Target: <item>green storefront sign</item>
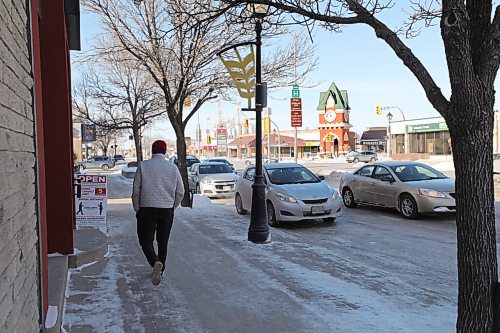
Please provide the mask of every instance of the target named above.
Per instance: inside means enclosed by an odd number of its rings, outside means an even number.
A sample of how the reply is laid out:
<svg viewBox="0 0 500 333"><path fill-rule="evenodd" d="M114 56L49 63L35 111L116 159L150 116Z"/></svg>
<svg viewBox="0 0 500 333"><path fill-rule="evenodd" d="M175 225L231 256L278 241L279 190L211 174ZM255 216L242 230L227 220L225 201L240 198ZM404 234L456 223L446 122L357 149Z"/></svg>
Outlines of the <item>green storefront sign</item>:
<svg viewBox="0 0 500 333"><path fill-rule="evenodd" d="M444 131L448 131L448 127L447 127L446 123L442 122L440 123L421 124L417 125L407 125L406 128L407 133L416 133L433 132Z"/></svg>

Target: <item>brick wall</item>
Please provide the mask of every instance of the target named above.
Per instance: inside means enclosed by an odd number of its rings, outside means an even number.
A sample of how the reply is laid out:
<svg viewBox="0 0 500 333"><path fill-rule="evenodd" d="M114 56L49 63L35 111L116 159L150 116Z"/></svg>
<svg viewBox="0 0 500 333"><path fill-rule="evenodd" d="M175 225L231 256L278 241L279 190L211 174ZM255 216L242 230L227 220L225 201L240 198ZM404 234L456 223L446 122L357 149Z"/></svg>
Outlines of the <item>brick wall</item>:
<svg viewBox="0 0 500 333"><path fill-rule="evenodd" d="M35 332L39 330L37 259L38 246L36 205L34 127L32 100L32 82L28 28L27 3L22 0L1 0L0 5L0 319L0 332Z"/></svg>

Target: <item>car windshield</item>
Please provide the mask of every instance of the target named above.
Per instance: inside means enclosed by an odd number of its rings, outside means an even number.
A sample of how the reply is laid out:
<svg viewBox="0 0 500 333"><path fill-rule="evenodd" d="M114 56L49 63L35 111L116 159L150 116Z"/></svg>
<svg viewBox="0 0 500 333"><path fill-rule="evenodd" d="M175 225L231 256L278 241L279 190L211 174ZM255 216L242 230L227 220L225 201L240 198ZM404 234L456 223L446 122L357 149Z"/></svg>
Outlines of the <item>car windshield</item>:
<svg viewBox="0 0 500 333"><path fill-rule="evenodd" d="M280 168L265 169L269 178L271 183L279 185L284 184L294 184L313 183L317 183L321 182L313 173L304 167L284 167Z"/></svg>
<svg viewBox="0 0 500 333"><path fill-rule="evenodd" d="M428 166L420 164L406 164L408 165L391 166L391 168L401 181L405 182L412 181L418 181L436 179L444 179L449 177L436 170Z"/></svg>
<svg viewBox="0 0 500 333"><path fill-rule="evenodd" d="M214 164L212 165L199 165L199 174L214 174L227 173L231 173L233 172L227 165L223 164Z"/></svg>
<svg viewBox="0 0 500 333"><path fill-rule="evenodd" d="M212 162L223 163L227 164L228 163L224 160L215 159L211 159L206 162Z"/></svg>

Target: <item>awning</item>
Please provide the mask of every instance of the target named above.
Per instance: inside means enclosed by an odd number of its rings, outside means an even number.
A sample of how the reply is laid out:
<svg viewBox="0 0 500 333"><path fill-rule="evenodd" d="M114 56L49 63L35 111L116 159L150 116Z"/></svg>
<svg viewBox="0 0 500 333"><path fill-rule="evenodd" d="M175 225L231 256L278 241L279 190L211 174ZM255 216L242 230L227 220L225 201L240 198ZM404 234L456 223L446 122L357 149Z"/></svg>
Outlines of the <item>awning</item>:
<svg viewBox="0 0 500 333"><path fill-rule="evenodd" d="M383 130L372 130L363 132L362 137L361 135L360 143L363 145L386 145L387 139L387 132L384 128Z"/></svg>

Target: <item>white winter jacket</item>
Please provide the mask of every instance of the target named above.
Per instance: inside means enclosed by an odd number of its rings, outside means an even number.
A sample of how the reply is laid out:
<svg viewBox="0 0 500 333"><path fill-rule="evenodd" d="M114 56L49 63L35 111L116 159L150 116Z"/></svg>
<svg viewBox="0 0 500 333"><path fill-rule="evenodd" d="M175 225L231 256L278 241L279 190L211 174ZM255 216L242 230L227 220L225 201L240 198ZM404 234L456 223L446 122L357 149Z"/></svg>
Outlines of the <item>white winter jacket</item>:
<svg viewBox="0 0 500 333"><path fill-rule="evenodd" d="M179 205L184 195L184 188L181 176L177 166L166 160L164 154L154 154L151 159L141 162L138 166L134 179L132 197L133 207L136 212L142 207L167 208L174 208Z"/></svg>

